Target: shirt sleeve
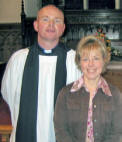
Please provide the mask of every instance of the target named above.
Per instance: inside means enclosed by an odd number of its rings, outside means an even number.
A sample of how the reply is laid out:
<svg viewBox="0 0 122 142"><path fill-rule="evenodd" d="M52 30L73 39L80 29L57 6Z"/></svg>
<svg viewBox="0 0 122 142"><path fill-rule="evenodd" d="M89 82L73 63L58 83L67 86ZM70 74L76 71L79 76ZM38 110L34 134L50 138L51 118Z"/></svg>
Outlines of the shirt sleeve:
<svg viewBox="0 0 122 142"><path fill-rule="evenodd" d="M1 92L4 99L7 103L9 106L11 113L12 119L14 122L14 116L15 114L13 113L17 113L19 109L18 106L19 108L19 101L20 97L21 89L22 76L25 62L27 55L28 51L27 49L23 49L21 50L20 50L14 53L9 60L6 67L3 77L1 87Z"/></svg>

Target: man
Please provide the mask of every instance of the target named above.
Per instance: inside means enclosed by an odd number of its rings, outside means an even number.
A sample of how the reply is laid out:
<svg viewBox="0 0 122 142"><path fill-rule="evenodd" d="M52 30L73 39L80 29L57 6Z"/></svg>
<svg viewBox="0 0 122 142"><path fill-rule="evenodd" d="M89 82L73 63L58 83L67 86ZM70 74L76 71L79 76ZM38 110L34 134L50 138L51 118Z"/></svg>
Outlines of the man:
<svg viewBox="0 0 122 142"><path fill-rule="evenodd" d="M2 82L2 95L9 105L11 113L12 120L13 130L10 140L10 142L55 142L55 137L53 119L54 108L57 96L59 91L64 85L69 83L79 78L81 72L77 68L74 61L75 53L72 49L68 51L66 47L59 43L59 39L62 35L65 29L64 18L62 11L53 5L47 5L38 12L37 19L34 23L34 28L37 33L37 42L29 48L22 49L13 54L8 63Z"/></svg>

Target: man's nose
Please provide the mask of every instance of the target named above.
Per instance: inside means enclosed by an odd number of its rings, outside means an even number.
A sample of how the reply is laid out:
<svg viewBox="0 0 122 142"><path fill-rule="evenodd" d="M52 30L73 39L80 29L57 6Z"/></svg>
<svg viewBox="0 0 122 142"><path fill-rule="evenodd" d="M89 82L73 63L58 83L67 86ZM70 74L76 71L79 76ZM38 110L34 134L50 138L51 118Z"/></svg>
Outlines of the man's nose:
<svg viewBox="0 0 122 142"><path fill-rule="evenodd" d="M52 28L55 24L54 20L50 20L49 23L49 24Z"/></svg>

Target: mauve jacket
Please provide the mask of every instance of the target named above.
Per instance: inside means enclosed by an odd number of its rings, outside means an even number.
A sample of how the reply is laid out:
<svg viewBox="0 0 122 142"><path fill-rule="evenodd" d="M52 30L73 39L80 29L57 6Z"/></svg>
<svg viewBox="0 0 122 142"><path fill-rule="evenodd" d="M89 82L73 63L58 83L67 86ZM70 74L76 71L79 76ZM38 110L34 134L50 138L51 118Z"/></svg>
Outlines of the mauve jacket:
<svg viewBox="0 0 122 142"><path fill-rule="evenodd" d="M89 102L89 93L85 91L87 90L83 87L79 90L75 92L70 92L71 88L73 84L70 84L62 89L59 94L57 100L55 110L54 119L55 133L57 142L85 142L86 133L87 127L88 110ZM111 90L112 96L105 95L102 90L103 89L98 89L98 91L93 100L93 117L94 137L94 142L119 142L120 135L122 135L122 103L120 103L120 95L122 95L117 88L109 84L110 90Z"/></svg>

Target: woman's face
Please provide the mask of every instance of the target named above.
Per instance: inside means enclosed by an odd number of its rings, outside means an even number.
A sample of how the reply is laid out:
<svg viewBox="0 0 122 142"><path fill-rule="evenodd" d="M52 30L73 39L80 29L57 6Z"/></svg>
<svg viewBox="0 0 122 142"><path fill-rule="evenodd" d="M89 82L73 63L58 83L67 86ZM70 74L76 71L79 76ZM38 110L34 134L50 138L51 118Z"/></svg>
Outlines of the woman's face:
<svg viewBox="0 0 122 142"><path fill-rule="evenodd" d="M89 80L96 81L100 76L102 72L104 64L104 62L101 51L98 49L94 49L90 51L83 51L81 57L81 69L83 73L85 78L87 78L87 80Z"/></svg>

